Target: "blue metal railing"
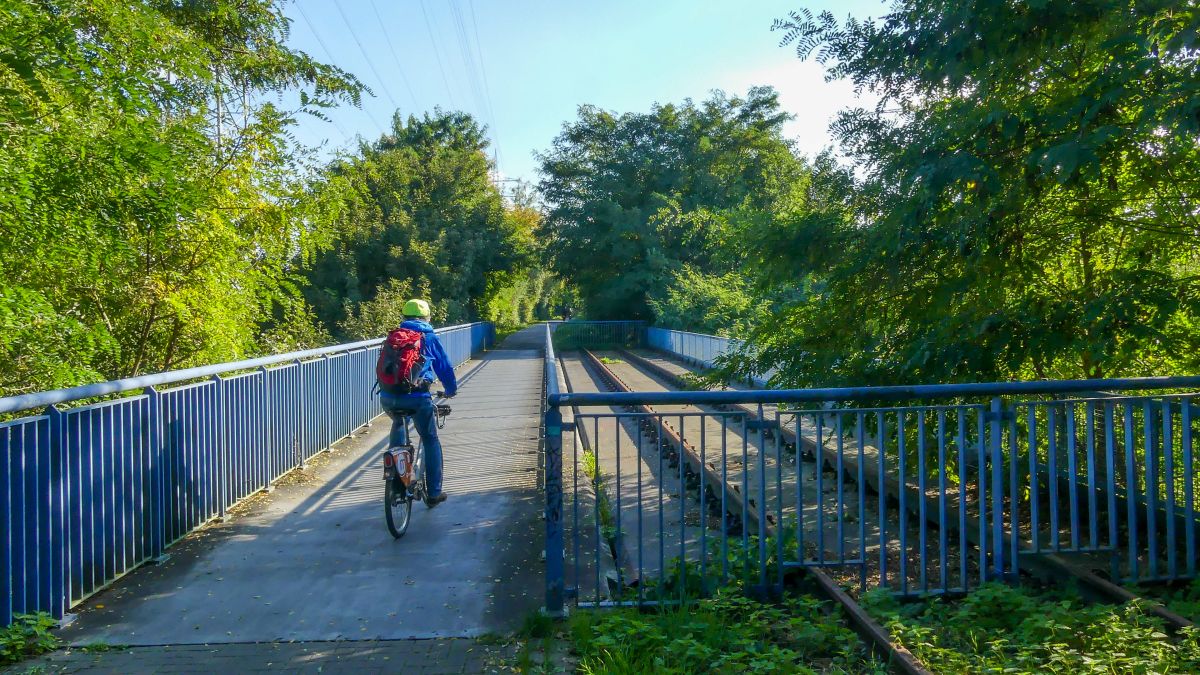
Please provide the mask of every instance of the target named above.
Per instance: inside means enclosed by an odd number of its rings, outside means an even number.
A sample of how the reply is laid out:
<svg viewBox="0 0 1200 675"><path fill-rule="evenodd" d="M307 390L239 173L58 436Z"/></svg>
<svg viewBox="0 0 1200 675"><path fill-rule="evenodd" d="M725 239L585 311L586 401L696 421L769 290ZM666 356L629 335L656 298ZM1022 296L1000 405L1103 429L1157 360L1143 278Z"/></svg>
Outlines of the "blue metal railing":
<svg viewBox="0 0 1200 675"><path fill-rule="evenodd" d="M545 491L546 495L545 517L546 527L546 608L556 616L562 616L565 589L564 576L564 550L562 520L562 499L563 495L562 472L562 413L557 405L544 410ZM547 401L553 400L561 394L558 374L558 367L553 340L553 326L548 323L545 331L544 362Z"/></svg>
<svg viewBox="0 0 1200 675"><path fill-rule="evenodd" d="M738 351L743 343L737 339L658 327L648 326L642 321L605 321L573 320L564 322L549 322L554 341L560 349L620 347L649 347L675 356L693 364L709 368L716 367L719 357ZM774 370L749 378L749 383L765 388Z"/></svg>
<svg viewBox="0 0 1200 675"><path fill-rule="evenodd" d="M1193 448L1200 377L1170 377L783 390L674 391L581 393L547 390L547 608L558 612L569 597L587 605L641 604L690 587L713 588L732 574L746 574L748 584L782 584L784 569L813 567L832 570L844 581L886 587L902 595L966 591L991 578L1015 578L1025 566L1051 554L1068 554L1089 565L1107 567L1113 581L1135 583L1197 577L1197 477ZM590 451L603 479L583 481L611 490L605 502L612 511L607 532L600 529L601 513L593 514L592 525L561 517L564 445L570 486L578 483L580 448ZM698 362L719 353L721 339L684 341L677 332L651 328L650 345ZM631 368L651 367L630 357L607 366L597 358L586 361L593 374L611 384ZM616 579L566 589L565 579L586 580L579 567L615 569ZM595 549L564 556L563 541L597 540ZM578 407L571 425L562 425L562 406Z"/></svg>
<svg viewBox="0 0 1200 675"><path fill-rule="evenodd" d="M742 347L742 342L736 339L657 327L648 327L646 333L646 343L648 347L671 354L691 363L709 368L716 367L718 358L737 351ZM751 383L761 387L766 387L773 370L763 375L757 375L749 379Z"/></svg>
<svg viewBox="0 0 1200 675"><path fill-rule="evenodd" d="M0 626L9 624L14 614L46 611L60 619L69 608L143 562L159 558L171 544L343 438L382 412L371 391L380 340L367 341L0 399L0 413L43 408L39 413L0 424ZM438 329L439 338L456 367L493 343L494 327L488 322ZM137 393L86 405L62 408L59 404L128 392Z"/></svg>
<svg viewBox="0 0 1200 675"><path fill-rule="evenodd" d="M560 350L584 348L627 347L639 347L645 344L646 323L642 321L600 321L572 320L563 322L549 322L553 343Z"/></svg>

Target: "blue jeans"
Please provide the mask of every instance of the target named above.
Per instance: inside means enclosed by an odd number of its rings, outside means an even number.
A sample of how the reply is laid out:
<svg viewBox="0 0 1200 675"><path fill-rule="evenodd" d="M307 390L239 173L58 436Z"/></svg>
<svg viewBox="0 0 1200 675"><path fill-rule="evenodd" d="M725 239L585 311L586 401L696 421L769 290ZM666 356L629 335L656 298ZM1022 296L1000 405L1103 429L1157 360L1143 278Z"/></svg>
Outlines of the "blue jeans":
<svg viewBox="0 0 1200 675"><path fill-rule="evenodd" d="M392 419L392 425L389 438L389 446L401 445L407 442L407 431L402 423L405 416L412 417L416 429L423 443L426 482L430 497L441 495L442 489L443 460L442 449L437 432L435 409L432 400L427 397L392 397L385 394L381 396L382 406Z"/></svg>

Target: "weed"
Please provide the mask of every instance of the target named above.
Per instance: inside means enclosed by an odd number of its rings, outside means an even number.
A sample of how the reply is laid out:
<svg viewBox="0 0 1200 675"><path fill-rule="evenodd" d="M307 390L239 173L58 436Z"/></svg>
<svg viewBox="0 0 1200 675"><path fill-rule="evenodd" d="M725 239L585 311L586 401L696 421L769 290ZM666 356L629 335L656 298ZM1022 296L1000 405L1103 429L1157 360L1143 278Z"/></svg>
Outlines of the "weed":
<svg viewBox="0 0 1200 675"><path fill-rule="evenodd" d="M606 612L580 612L572 616L570 627L571 640L580 659L579 671L585 673L687 673L708 671L768 673L821 672L882 672L882 665L873 663L859 637L828 613L828 604L807 596L794 595L777 604L759 603L731 589L685 606L643 613L628 608Z"/></svg>
<svg viewBox="0 0 1200 675"><path fill-rule="evenodd" d="M1151 597L1159 601L1172 611L1193 621L1200 621L1200 578L1182 587L1169 590L1159 586L1139 587L1131 589L1140 594Z"/></svg>
<svg viewBox="0 0 1200 675"><path fill-rule="evenodd" d="M535 664L532 651L529 644L525 643L518 652L515 665L518 671L522 673L528 673L534 670Z"/></svg>
<svg viewBox="0 0 1200 675"><path fill-rule="evenodd" d="M119 645L111 645L107 643L91 643L78 648L89 653L104 653L102 652L124 649L126 647Z"/></svg>
<svg viewBox="0 0 1200 675"><path fill-rule="evenodd" d="M582 452L582 459L585 475L591 480L597 504L597 511L599 515L602 535L605 540L611 543L615 541L617 536L614 513L605 484L604 478L600 470L597 457L594 451L584 448Z"/></svg>
<svg viewBox="0 0 1200 675"><path fill-rule="evenodd" d="M518 636L525 639L537 639L549 637L554 632L555 624L555 619L540 611L535 611L528 614L525 618L522 627L518 633Z"/></svg>
<svg viewBox="0 0 1200 675"><path fill-rule="evenodd" d="M551 661L553 642L548 636L528 640L523 643L520 650L517 654L515 666L520 673L534 673L538 674L554 672Z"/></svg>
<svg viewBox="0 0 1200 675"><path fill-rule="evenodd" d="M25 658L45 653L57 649L61 642L50 631L58 624L52 616L44 612L33 614L19 614L14 616L12 624L0 630L0 665L15 663Z"/></svg>
<svg viewBox="0 0 1200 675"><path fill-rule="evenodd" d="M1169 640L1159 619L1143 612L1137 603L1116 606L1088 604L1071 592L1046 592L988 582L958 601L934 599L902 604L884 589L866 594L862 600L865 607L891 631L892 635L934 671L968 673L1005 671L1010 672L1196 672L1200 667L1200 631L1190 629L1182 633L1178 642Z"/></svg>
<svg viewBox="0 0 1200 675"><path fill-rule="evenodd" d="M602 363L607 364L620 364L625 362L621 359L612 357L603 356L598 358Z"/></svg>
<svg viewBox="0 0 1200 675"><path fill-rule="evenodd" d="M512 640L503 634L493 632L486 632L476 637L476 642L484 646L499 646L507 644Z"/></svg>

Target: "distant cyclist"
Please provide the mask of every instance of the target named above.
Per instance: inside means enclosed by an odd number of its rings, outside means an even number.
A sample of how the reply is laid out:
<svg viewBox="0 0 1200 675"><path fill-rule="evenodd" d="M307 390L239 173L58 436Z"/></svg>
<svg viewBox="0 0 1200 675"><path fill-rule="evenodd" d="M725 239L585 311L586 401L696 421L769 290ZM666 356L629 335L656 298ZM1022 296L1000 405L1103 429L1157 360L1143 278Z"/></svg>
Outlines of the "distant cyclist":
<svg viewBox="0 0 1200 675"><path fill-rule="evenodd" d="M423 443L427 489L426 505L431 508L448 498L442 488L443 470L443 455L437 432L436 411L429 391L435 376L441 382L448 398L456 395L457 383L453 366L428 320L430 316L430 305L422 299L411 299L403 306L404 319L400 327L390 332L383 346L377 370L382 406L392 419L389 445L399 445L404 441L403 417L412 417Z"/></svg>

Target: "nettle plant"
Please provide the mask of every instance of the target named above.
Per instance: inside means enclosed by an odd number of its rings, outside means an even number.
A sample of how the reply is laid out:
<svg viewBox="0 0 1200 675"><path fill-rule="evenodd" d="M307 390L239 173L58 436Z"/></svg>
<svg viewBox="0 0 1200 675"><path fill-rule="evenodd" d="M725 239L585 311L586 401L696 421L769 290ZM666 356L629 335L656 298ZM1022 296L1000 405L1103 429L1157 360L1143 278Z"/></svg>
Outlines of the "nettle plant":
<svg viewBox="0 0 1200 675"><path fill-rule="evenodd" d="M44 612L33 614L19 614L14 616L13 623L0 630L0 665L15 663L27 657L42 654L57 649L60 643L59 639L50 632L58 624L52 616Z"/></svg>

